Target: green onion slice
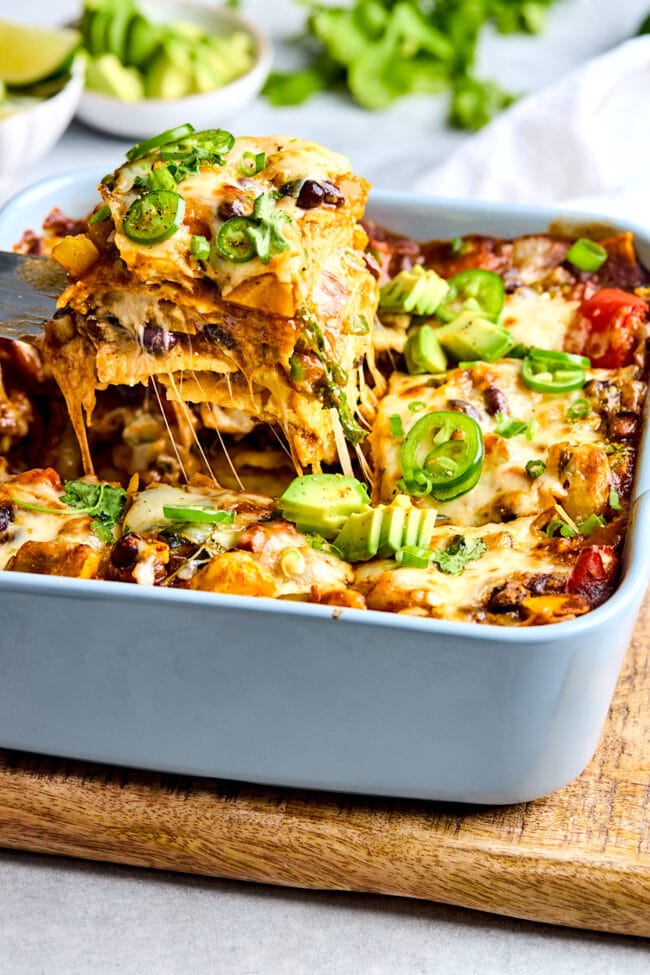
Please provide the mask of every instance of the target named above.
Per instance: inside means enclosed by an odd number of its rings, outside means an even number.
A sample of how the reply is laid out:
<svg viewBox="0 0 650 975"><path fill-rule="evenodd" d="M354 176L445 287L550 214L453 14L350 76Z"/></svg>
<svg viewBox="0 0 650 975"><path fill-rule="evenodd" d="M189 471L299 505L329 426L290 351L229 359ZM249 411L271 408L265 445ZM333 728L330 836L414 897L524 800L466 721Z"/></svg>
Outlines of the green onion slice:
<svg viewBox="0 0 650 975"><path fill-rule="evenodd" d="M526 463L525 468L526 473L533 481L542 475L546 469L546 463L540 459L531 459Z"/></svg>
<svg viewBox="0 0 650 975"><path fill-rule="evenodd" d="M190 251L192 256L198 260L207 260L210 253L210 244L206 237L202 235L193 235L190 242Z"/></svg>
<svg viewBox="0 0 650 975"><path fill-rule="evenodd" d="M391 433L394 437L403 437L404 433L403 425L402 420L399 414L394 414L389 417L389 422Z"/></svg>
<svg viewBox="0 0 650 975"><path fill-rule="evenodd" d="M421 412L427 408L426 402L418 400L418 401L411 402L408 406L409 411L413 413Z"/></svg>
<svg viewBox="0 0 650 975"><path fill-rule="evenodd" d="M595 272L604 264L608 256L607 251L599 244L591 240L584 238L579 238L568 250L566 256L566 260L580 270L586 272Z"/></svg>
<svg viewBox="0 0 650 975"><path fill-rule="evenodd" d="M264 152L256 153L249 151L242 153L238 168L241 175L250 177L255 175L265 168L266 162L266 155Z"/></svg>
<svg viewBox="0 0 650 975"><path fill-rule="evenodd" d="M409 545L398 549L395 554L395 560L401 567L408 568L425 568L429 567L431 553L428 549L413 545Z"/></svg>
<svg viewBox="0 0 650 975"><path fill-rule="evenodd" d="M125 235L136 242L150 245L166 240L178 230L183 221L185 209L185 201L178 193L168 190L155 190L146 194L132 203L124 216L122 228Z"/></svg>
<svg viewBox="0 0 650 975"><path fill-rule="evenodd" d="M110 218L111 214L110 206L107 204L103 204L89 217L87 222L89 225L103 222Z"/></svg>
<svg viewBox="0 0 650 975"><path fill-rule="evenodd" d="M610 489L608 502L611 509L617 511L621 510L620 496L616 488L613 487Z"/></svg>
<svg viewBox="0 0 650 975"><path fill-rule="evenodd" d="M218 509L208 506L188 504L180 504L176 505L163 505L163 512L164 517L174 521L225 524L232 524L234 520L234 512Z"/></svg>
<svg viewBox="0 0 650 975"><path fill-rule="evenodd" d="M189 135L195 131L193 126L189 123L184 123L161 133L137 144L126 153L127 160L134 161L146 155L153 150L173 141L181 139Z"/></svg>
<svg viewBox="0 0 650 975"><path fill-rule="evenodd" d="M574 420L584 418L590 415L592 411L591 405L587 399L583 398L580 398L575 400L568 410L568 415L571 420Z"/></svg>

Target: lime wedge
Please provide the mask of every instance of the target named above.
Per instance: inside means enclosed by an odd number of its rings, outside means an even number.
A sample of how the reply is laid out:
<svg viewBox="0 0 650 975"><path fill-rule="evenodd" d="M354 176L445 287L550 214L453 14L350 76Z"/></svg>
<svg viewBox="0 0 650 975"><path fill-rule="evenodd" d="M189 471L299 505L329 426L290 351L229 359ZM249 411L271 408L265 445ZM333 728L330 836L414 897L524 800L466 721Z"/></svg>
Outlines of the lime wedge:
<svg viewBox="0 0 650 975"><path fill-rule="evenodd" d="M63 68L79 42L79 32L67 29L49 30L30 27L0 20L0 80L9 85L16 86L25 86L46 78Z"/></svg>

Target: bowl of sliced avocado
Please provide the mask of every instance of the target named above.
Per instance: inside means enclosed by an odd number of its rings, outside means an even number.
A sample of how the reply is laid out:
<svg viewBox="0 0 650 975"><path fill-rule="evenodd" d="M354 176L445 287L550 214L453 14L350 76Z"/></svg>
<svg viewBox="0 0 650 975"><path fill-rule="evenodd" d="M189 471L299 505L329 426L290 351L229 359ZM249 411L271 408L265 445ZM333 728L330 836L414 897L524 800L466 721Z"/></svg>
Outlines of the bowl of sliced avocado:
<svg viewBox="0 0 650 975"><path fill-rule="evenodd" d="M86 0L79 26L86 55L86 86L76 115L79 119L92 127L124 137L145 138L169 126L170 117L183 117L199 128L217 125L247 104L260 90L270 69L271 50L269 41L256 27L227 6L216 6L213 0L194 0L187 2L172 0Z"/></svg>

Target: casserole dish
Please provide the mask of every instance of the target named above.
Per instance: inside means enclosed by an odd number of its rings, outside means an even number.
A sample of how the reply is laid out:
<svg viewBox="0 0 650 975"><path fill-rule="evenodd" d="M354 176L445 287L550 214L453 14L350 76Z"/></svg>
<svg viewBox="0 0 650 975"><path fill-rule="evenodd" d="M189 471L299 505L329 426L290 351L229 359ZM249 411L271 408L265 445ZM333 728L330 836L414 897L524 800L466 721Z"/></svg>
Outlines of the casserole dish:
<svg viewBox="0 0 650 975"><path fill-rule="evenodd" d="M646 422L641 442L621 582L612 599L583 617L549 626L511 629L237 596L130 587L114 583L4 573L0 579L4 615L0 648L0 746L145 768L277 785L465 802L506 803L530 800L561 787L582 770L595 750L621 663L648 578L650 558L642 544L650 517L650 474ZM556 215L548 211L439 201L386 191L374 194L367 214L379 223L419 239L457 236L470 232L513 235L545 230ZM0 245L10 247L28 225L38 225L52 204L78 215L90 208L100 173L82 172L38 184L7 205L0 217ZM640 259L650 263L650 239L636 229ZM565 215L566 224L595 223L593 216Z"/></svg>

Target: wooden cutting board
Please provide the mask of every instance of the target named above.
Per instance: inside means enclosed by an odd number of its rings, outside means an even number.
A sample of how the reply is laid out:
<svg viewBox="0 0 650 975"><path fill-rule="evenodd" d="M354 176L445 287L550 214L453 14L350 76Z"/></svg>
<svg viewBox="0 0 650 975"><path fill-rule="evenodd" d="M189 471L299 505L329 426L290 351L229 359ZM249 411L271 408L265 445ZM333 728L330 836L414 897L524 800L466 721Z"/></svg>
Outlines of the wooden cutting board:
<svg viewBox="0 0 650 975"><path fill-rule="evenodd" d="M0 846L298 887L363 891L422 898L526 919L624 934L650 937L650 605L647 600L626 658L599 751L586 771L571 785L547 798L511 807L471 807L265 788L213 780L119 770L100 766L0 751Z"/></svg>

